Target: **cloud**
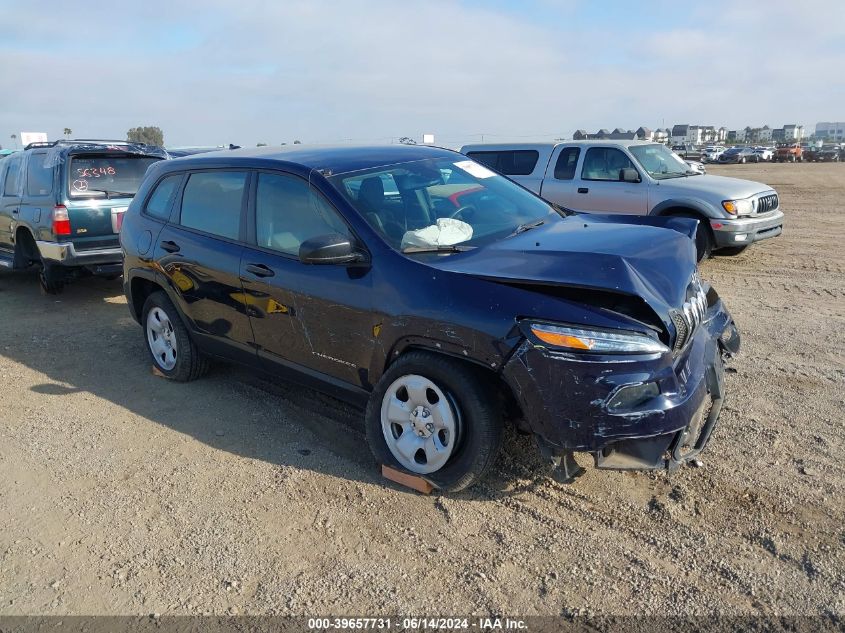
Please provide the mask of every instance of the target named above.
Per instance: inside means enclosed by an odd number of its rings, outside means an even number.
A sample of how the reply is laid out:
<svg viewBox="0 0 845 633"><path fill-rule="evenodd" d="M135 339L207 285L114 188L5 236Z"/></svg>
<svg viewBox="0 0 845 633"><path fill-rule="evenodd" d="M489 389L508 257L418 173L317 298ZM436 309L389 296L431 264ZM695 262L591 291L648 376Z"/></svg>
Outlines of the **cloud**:
<svg viewBox="0 0 845 633"><path fill-rule="evenodd" d="M630 3L590 3L571 0L542 0L518 4L445 0L335 0L167 2L117 3L107 11L80 11L78 4L57 2L46 12L41 4L0 1L0 85L5 86L0 108L4 136L23 130L47 131L54 138L68 125L76 135L122 137L130 126L149 124L162 126L169 144L319 142L350 140L381 141L433 132L439 142L456 145L470 140L531 136L569 136L575 128L658 126L681 122L727 125L803 123L842 118L843 84L830 75L845 65L845 6L840 2L707 2L682 10L674 3L630 10Z"/></svg>

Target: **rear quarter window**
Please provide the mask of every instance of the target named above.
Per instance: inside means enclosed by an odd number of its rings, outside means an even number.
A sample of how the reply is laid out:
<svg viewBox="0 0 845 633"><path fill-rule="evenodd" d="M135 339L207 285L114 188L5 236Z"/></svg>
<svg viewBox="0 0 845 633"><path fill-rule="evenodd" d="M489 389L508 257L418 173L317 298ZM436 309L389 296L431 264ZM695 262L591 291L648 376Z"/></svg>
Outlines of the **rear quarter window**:
<svg viewBox="0 0 845 633"><path fill-rule="evenodd" d="M53 170L51 166L44 164L47 157L46 152L34 152L29 158L26 177L26 186L27 194L31 196L46 196L51 194L53 189Z"/></svg>
<svg viewBox="0 0 845 633"><path fill-rule="evenodd" d="M174 174L166 177L160 181L149 198L144 209L145 213L157 219L166 221L169 217L172 203L175 193L182 179L182 174Z"/></svg>
<svg viewBox="0 0 845 633"><path fill-rule="evenodd" d="M539 152L535 150L504 150L500 151L484 151L468 152L467 156L505 175L530 175L534 170L539 159Z"/></svg>

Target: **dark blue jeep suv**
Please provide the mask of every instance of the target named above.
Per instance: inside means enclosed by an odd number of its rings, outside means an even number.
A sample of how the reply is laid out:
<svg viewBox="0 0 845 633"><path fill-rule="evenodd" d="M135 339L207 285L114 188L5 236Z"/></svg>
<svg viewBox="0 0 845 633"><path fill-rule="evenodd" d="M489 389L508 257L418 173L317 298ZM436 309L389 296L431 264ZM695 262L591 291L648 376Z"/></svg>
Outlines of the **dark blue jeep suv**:
<svg viewBox="0 0 845 633"><path fill-rule="evenodd" d="M475 482L493 463L500 448L505 420L536 436L542 454L562 481L581 473L572 452L590 452L598 468L627 469L675 468L703 449L716 423L723 399L723 356L739 351L739 334L717 293L698 278L694 242L696 222L688 219L582 215L551 205L508 179L456 152L430 147L390 146L326 148L291 147L214 152L153 164L125 216L121 233L126 298L156 368L173 380L190 381L202 375L209 357L223 358L298 380L366 405L365 426L370 448L379 462L423 477L441 489L458 490Z"/></svg>

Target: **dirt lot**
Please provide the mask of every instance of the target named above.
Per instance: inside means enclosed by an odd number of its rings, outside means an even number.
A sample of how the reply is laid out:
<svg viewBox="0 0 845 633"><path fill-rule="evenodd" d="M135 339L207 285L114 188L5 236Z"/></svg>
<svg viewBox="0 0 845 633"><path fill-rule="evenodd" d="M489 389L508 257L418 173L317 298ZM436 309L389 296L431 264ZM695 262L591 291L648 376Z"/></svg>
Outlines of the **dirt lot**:
<svg viewBox="0 0 845 633"><path fill-rule="evenodd" d="M711 259L701 270L725 298L743 333L743 353L728 376L729 402L701 468L686 468L673 476L590 471L570 487L548 480L528 439L511 435L495 472L481 485L460 495L423 497L384 483L364 443L359 412L329 398L285 384L273 385L238 368L219 366L203 381L181 386L150 375L139 326L130 320L119 282L92 280L71 285L59 299L40 296L34 275L0 273L0 614L352 613L361 615L486 613L539 614L603 613L700 614L706 613L837 614L845 613L845 448L845 207L845 165L798 164L712 168L711 172L762 180L778 188L787 216L786 234L736 257Z"/></svg>

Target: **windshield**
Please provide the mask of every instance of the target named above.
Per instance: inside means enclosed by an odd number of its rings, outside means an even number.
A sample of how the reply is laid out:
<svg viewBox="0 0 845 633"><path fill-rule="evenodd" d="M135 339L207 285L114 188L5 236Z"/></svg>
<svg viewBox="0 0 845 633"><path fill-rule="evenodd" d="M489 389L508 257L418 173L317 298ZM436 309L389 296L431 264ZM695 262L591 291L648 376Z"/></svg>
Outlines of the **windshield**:
<svg viewBox="0 0 845 633"><path fill-rule="evenodd" d="M648 144L646 145L633 145L628 148L642 167L656 180L685 176L691 174L690 166L662 144Z"/></svg>
<svg viewBox="0 0 845 633"><path fill-rule="evenodd" d="M543 200L484 166L469 159L460 157L421 160L330 177L330 181L365 219L392 247L405 252L443 250L477 246L497 240L540 223L551 215L559 217L555 209Z"/></svg>
<svg viewBox="0 0 845 633"><path fill-rule="evenodd" d="M148 167L161 158L135 155L93 155L86 154L71 156L67 174L69 194L74 198L109 197L132 197L137 191Z"/></svg>

